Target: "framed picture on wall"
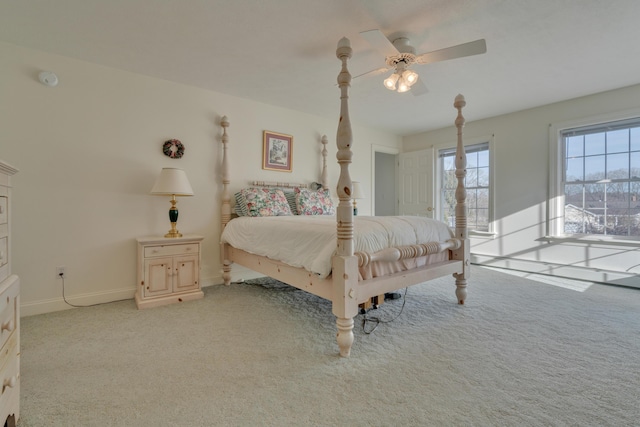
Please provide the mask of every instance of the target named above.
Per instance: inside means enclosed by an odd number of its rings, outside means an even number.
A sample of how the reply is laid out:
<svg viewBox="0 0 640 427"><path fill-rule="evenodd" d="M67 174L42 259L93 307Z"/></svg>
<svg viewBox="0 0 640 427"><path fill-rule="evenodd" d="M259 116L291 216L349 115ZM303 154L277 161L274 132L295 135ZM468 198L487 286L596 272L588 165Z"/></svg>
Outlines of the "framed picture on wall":
<svg viewBox="0 0 640 427"><path fill-rule="evenodd" d="M263 131L263 169L290 172L292 172L292 163L293 137L290 135L278 133L270 131Z"/></svg>

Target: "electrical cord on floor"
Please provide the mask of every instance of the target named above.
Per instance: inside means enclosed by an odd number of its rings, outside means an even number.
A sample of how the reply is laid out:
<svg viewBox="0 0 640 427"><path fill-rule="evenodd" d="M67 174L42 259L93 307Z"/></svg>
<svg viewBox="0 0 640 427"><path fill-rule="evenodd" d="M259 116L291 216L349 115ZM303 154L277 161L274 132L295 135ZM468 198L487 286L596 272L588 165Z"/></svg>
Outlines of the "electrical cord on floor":
<svg viewBox="0 0 640 427"><path fill-rule="evenodd" d="M85 305L78 305L71 303L66 299L65 290L65 279L63 274L59 274L60 278L62 281L62 296L65 303L72 307L77 308L84 308L97 306L101 305L108 304L115 302L125 301L131 299L124 299L93 304Z"/></svg>
<svg viewBox="0 0 640 427"><path fill-rule="evenodd" d="M377 317L368 317L368 312L364 313L362 326L364 334L369 334L373 333L378 326L385 323L390 323L396 320L402 313L404 309L406 302L406 298L408 287L406 287L403 296L402 294L403 302L399 312L395 316L390 319L386 320L381 319ZM374 324L373 328L367 331L367 322L370 322Z"/></svg>

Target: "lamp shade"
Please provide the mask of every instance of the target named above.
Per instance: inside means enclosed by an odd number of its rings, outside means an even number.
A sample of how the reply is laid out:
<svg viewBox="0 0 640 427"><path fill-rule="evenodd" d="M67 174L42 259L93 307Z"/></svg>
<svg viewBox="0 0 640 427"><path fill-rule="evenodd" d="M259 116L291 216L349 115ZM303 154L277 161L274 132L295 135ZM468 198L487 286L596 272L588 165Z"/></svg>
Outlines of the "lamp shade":
<svg viewBox="0 0 640 427"><path fill-rule="evenodd" d="M181 169L173 168L163 168L154 185L150 194L159 195L191 196L194 194L185 172Z"/></svg>
<svg viewBox="0 0 640 427"><path fill-rule="evenodd" d="M396 88L396 83L400 77L398 73L393 73L393 74L384 80L384 83L385 87L391 90L395 90Z"/></svg>
<svg viewBox="0 0 640 427"><path fill-rule="evenodd" d="M365 195L360 184L360 182L354 181L352 181L352 193L351 198L354 199L364 199Z"/></svg>

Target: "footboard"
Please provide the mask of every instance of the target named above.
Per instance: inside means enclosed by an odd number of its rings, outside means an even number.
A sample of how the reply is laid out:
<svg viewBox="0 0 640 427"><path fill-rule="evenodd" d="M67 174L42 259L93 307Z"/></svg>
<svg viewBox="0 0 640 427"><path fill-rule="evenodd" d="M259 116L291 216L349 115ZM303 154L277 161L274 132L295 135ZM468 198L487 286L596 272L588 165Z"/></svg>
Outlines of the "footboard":
<svg viewBox="0 0 640 427"><path fill-rule="evenodd" d="M371 254L364 252L356 252L355 254L358 258L358 267L361 268L373 262L377 261L394 262L406 259L410 259L442 252L449 249L454 250L459 249L462 245L462 240L455 238L444 242L433 242L422 244L401 246L384 249L381 251Z"/></svg>
<svg viewBox="0 0 640 427"><path fill-rule="evenodd" d="M373 262L394 263L404 260L410 260L440 253L447 252L447 259L443 261L430 262L425 265L363 280L362 274L356 274L358 286L350 296L358 304L368 301L371 297L376 296L408 286L424 282L443 275L463 272L462 262L451 259L451 250L460 247L460 241L455 238L445 242L438 242L389 248L375 253L358 252L354 255L357 260L357 267L360 272ZM232 262L328 300L332 300L334 283L341 280L343 276L334 272L327 278L322 278L317 274L300 267L295 267L274 259L250 253L223 243L226 263L231 266Z"/></svg>

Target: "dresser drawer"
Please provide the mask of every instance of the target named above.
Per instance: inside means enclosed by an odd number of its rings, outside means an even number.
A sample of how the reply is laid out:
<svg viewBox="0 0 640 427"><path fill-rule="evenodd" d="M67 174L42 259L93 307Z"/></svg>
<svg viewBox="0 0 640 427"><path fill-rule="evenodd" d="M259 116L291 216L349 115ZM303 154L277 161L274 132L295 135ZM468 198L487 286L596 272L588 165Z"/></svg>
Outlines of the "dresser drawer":
<svg viewBox="0 0 640 427"><path fill-rule="evenodd" d="M11 360L16 358L18 351L17 347L18 339L18 334L14 334L16 333L10 335L4 346L0 350L0 375L2 375L1 372L4 372L4 368Z"/></svg>
<svg viewBox="0 0 640 427"><path fill-rule="evenodd" d="M19 287L17 286L11 286L4 290L0 295L0 348L4 347L10 337L17 327L18 318L17 317L17 306Z"/></svg>
<svg viewBox="0 0 640 427"><path fill-rule="evenodd" d="M19 416L19 398L20 384L19 361L19 357L17 354L17 350L14 345L12 353L12 357L8 358L0 373L0 416L4 419L11 414L15 414L16 420Z"/></svg>
<svg viewBox="0 0 640 427"><path fill-rule="evenodd" d="M0 237L0 267L1 267L8 263L8 237Z"/></svg>
<svg viewBox="0 0 640 427"><path fill-rule="evenodd" d="M0 224L4 224L8 222L8 200L6 196L0 196Z"/></svg>
<svg viewBox="0 0 640 427"><path fill-rule="evenodd" d="M199 249L199 244L184 244L180 245L168 245L152 246L148 246L144 248L144 258L164 256L175 255L197 254Z"/></svg>

